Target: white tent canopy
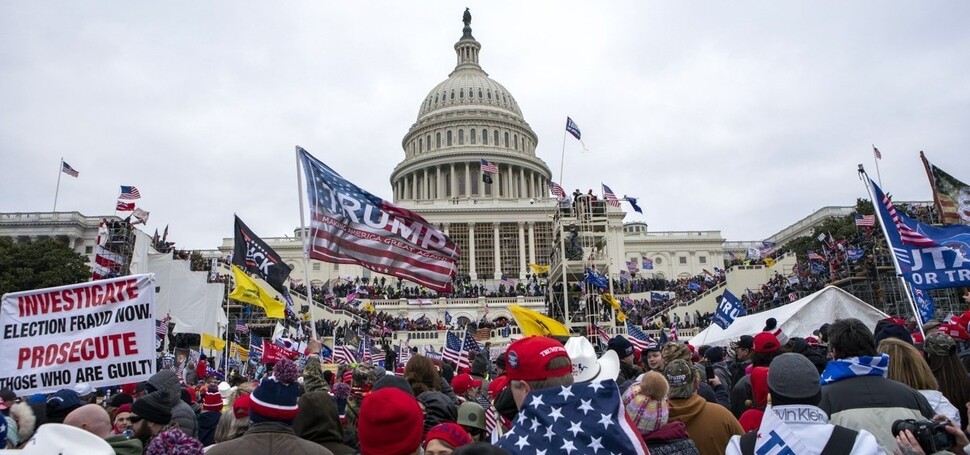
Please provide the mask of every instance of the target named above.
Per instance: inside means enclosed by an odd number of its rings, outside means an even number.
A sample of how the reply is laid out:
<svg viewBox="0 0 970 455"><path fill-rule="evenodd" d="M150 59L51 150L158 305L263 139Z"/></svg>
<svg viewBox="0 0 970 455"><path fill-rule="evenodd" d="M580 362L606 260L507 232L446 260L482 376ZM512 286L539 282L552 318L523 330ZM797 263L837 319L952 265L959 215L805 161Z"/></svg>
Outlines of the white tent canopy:
<svg viewBox="0 0 970 455"><path fill-rule="evenodd" d="M823 289L796 301L778 308L738 318L725 330L713 324L688 341L695 346L707 345L714 346L724 346L744 335L754 335L762 331L768 318L775 318L784 334L790 337L808 337L824 323L831 323L837 319L852 318L859 319L872 330L878 321L889 316L845 291L835 286L828 286Z"/></svg>

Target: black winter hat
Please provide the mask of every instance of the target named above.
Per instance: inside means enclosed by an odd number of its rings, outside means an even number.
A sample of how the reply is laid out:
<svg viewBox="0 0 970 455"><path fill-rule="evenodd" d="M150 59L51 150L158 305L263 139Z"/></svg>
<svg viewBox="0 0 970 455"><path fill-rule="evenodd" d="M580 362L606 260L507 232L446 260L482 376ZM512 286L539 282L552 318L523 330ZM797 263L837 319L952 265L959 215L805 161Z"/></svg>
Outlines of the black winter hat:
<svg viewBox="0 0 970 455"><path fill-rule="evenodd" d="M170 392L166 390L159 390L147 394L133 402L132 407L132 413L151 422L166 425L172 421L172 408L167 404L171 402Z"/></svg>

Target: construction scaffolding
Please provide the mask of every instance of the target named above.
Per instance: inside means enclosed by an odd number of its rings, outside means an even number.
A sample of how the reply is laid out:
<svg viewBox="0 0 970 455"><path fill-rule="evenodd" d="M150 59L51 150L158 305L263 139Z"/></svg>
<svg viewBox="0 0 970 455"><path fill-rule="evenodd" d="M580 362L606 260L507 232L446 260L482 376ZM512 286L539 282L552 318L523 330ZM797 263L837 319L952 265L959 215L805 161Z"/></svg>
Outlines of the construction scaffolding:
<svg viewBox="0 0 970 455"><path fill-rule="evenodd" d="M614 325L616 316L610 305L604 303L602 297L604 292L612 293L611 264L608 232L610 227L608 216L609 208L606 202L581 195L573 200L562 200L558 207L553 221L553 250L550 257L549 288L546 314L564 323L574 334L589 336L595 346L595 327L606 328ZM602 289L586 280L587 273L594 273L605 278L607 288Z"/></svg>
<svg viewBox="0 0 970 455"><path fill-rule="evenodd" d="M96 258L97 265L104 271L101 275L106 278L128 275L135 245L135 228L126 220L104 220L103 225L107 232L101 232L104 237L101 247L106 251L99 251Z"/></svg>

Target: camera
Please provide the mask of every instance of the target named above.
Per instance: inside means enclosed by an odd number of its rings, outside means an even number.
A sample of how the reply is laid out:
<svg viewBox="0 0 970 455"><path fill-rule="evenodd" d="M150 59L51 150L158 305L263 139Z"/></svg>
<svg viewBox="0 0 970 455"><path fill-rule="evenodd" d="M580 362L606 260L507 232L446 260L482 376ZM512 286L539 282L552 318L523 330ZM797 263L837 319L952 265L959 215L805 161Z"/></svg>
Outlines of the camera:
<svg viewBox="0 0 970 455"><path fill-rule="evenodd" d="M912 419L896 420L892 425L892 433L894 437L904 430L908 430L912 433L919 443L924 452L929 453L933 453L948 449L954 445L955 441L954 437L945 430L946 423L942 423L930 421L919 421Z"/></svg>

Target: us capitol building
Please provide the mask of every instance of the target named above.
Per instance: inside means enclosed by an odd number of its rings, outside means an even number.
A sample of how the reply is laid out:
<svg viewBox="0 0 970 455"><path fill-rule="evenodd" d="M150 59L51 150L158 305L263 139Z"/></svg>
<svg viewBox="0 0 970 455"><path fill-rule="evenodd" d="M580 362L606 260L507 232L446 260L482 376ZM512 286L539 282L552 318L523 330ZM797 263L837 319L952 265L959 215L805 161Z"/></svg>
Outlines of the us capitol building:
<svg viewBox="0 0 970 455"><path fill-rule="evenodd" d="M531 273L530 263L549 265L556 241L554 222L558 201L550 196L548 184L552 176L549 166L535 154L539 139L530 126L511 92L484 72L480 59L482 45L472 35L470 16L466 15L461 37L453 46L457 62L449 75L419 100L417 118L402 139L404 158L390 175L394 203L417 212L438 226L457 243L462 252L457 274L494 289L502 277L523 280ZM727 242L718 231L651 232L644 222L623 223L625 212L617 207L606 207L603 251L599 252L613 274L626 269L626 260L634 260L640 269L643 257L653 260L653 270L639 270L639 276L673 278L692 276L724 265L726 253L740 253L750 246L761 246L761 241ZM93 264L98 225L103 216L86 216L76 212L0 213L0 235L22 239L53 235L65 241L80 254L88 255ZM300 229L295 230L296 238L257 233L292 266L291 280L304 279ZM310 281L320 286L332 279L374 276L363 267L310 261ZM767 239L782 244L789 239L810 233L813 226L830 216L844 216L851 207L826 207ZM229 236L216 248L202 253L211 257L225 257L233 248L233 239ZM492 162L499 168L490 185L482 182L481 159ZM490 315L507 316L507 312L497 311ZM527 305L542 309L540 301Z"/></svg>

